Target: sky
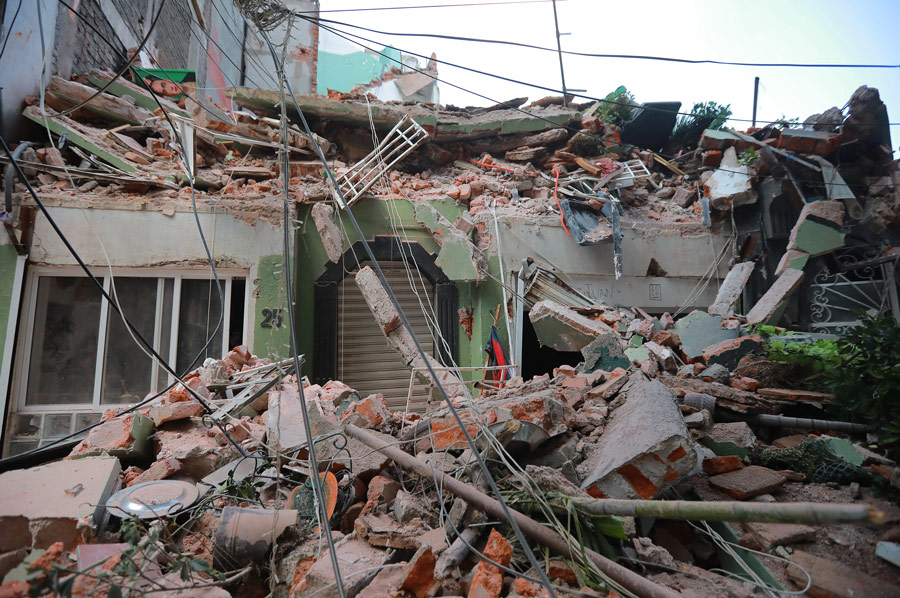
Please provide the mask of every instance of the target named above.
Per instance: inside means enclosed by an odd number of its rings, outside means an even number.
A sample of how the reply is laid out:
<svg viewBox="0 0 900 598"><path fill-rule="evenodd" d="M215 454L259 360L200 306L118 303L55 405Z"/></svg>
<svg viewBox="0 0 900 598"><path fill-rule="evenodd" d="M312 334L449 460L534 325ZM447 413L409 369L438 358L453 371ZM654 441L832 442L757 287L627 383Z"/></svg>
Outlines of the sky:
<svg viewBox="0 0 900 598"><path fill-rule="evenodd" d="M563 50L611 54L631 54L743 62L900 64L900 0L777 0L734 1L724 0L610 2L603 0L557 0L559 26ZM900 123L900 69L774 68L681 64L640 60L563 56L567 88L587 90L584 95L601 98L623 84L641 101L682 101L682 111L689 112L694 102L711 101L731 105L733 117L752 119L754 77L760 76L758 119L763 121L798 117L802 120L833 106L842 107L861 84L878 88L892 123ZM480 0L320 0L321 17L388 32L427 33L503 40L556 48L552 2L487 6L329 12L335 10L474 3ZM436 51L438 59L517 80L561 90L559 59L557 53L492 44L418 37L395 37L338 27L378 42L371 47L387 45L427 56ZM553 93L439 64L441 104L483 106L527 95L533 100ZM900 141L900 126L891 126L894 149ZM734 127L745 128L751 123L731 122ZM458 89L449 84L476 92L489 99Z"/></svg>

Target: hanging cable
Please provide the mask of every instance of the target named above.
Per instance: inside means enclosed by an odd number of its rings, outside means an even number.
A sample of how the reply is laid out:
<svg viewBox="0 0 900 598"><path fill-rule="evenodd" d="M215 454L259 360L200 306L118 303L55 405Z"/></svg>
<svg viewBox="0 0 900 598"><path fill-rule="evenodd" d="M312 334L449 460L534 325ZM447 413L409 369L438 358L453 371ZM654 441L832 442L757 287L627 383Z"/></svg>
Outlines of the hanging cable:
<svg viewBox="0 0 900 598"><path fill-rule="evenodd" d="M324 166L326 173L353 225L363 245L376 273L398 314L402 324L410 334L419 355L424 357L425 353L413 330L411 325L390 286L358 222L347 203L321 149L314 136L292 89L289 81L285 79L284 83L295 107L304 129L311 140L317 156ZM499 489L486 464L483 460L457 409L439 379L430 360L425 359L426 367L457 423L465 439L472 449L489 485L508 517L516 535L522 545L531 564L539 573L543 583L552 598L558 598L549 579L527 543L521 530L512 517ZM270 51L274 54L274 48L270 44Z"/></svg>
<svg viewBox="0 0 900 598"><path fill-rule="evenodd" d="M305 436L308 440L308 453L310 476L319 513L321 526L329 551L330 558L340 598L345 598L346 594L335 547L326 506L326 499L319 471L313 433L311 427L297 351L297 341L291 277L291 233L289 205L290 169L290 152L286 108L285 85L290 90L289 84L285 75L282 62L278 57L265 29L260 28L260 32L268 47L279 76L280 84L281 114L282 128L281 133L283 145L282 153L283 197L283 252L285 287L286 291L290 349L295 369ZM318 150L318 145L312 132L307 127L307 133Z"/></svg>
<svg viewBox="0 0 900 598"><path fill-rule="evenodd" d="M482 94L440 78L431 72L413 67L403 63L400 59L384 53L351 38L356 38L372 44L379 44L375 41L349 32L339 30L319 23L319 27L385 58L396 63L402 68L423 74L438 82L471 94L496 104L500 104L533 117L552 122L537 115L532 114L516 106L497 101ZM556 94L562 95L564 91L550 87L527 82L516 79L420 54L400 48L394 48L399 52L425 60L434 62L492 78ZM606 104L633 107L639 107L649 112L657 112L692 117L697 116L689 112L683 112L663 109L650 106L639 106L633 103L596 97L567 90L566 95ZM731 117L727 120L738 122L754 122L753 119L746 119ZM766 124L777 124L782 120L768 121L756 119L755 123ZM310 17L302 16L304 20L315 22L316 20ZM900 123L887 123L891 126L900 126ZM561 126L554 122L554 126Z"/></svg>
<svg viewBox="0 0 900 598"><path fill-rule="evenodd" d="M629 59L691 64L708 64L728 66L753 67L766 68L772 67L783 68L812 68L851 69L900 69L900 64L798 63L769 63L726 61L707 59L692 59L647 55L617 54L606 54L561 50L561 54L593 58ZM428 33L396 32L382 31L331 19L313 17L307 14L309 18L319 21L366 31L382 35L398 37L417 37L511 46L549 52L557 54L559 49L512 41ZM342 11L319 11L320 13L329 12L344 12Z"/></svg>

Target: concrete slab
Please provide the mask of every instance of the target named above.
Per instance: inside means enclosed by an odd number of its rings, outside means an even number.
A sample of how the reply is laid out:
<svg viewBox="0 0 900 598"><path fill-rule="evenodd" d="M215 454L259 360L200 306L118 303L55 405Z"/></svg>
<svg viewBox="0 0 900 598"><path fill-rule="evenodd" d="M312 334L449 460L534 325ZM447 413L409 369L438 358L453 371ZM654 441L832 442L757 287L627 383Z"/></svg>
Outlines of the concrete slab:
<svg viewBox="0 0 900 598"><path fill-rule="evenodd" d="M723 319L722 315L713 315L705 312L695 311L675 322L673 330L682 341L682 351L687 360L695 360L701 358L704 350L709 346L722 341L736 338L741 335L738 329L726 329L722 327Z"/></svg>
<svg viewBox="0 0 900 598"><path fill-rule="evenodd" d="M786 307L788 299L799 287L803 277L803 271L789 268L782 274L746 315L746 321L747 325L760 324L774 324L778 322Z"/></svg>
<svg viewBox="0 0 900 598"><path fill-rule="evenodd" d="M608 428L602 435L594 453L580 468L585 474L581 488L596 497L650 499L693 469L697 459L689 433L675 400L674 392L659 382L646 380L639 374L635 374L626 388L626 402L613 412ZM654 422L651 427L646 422Z"/></svg>
<svg viewBox="0 0 900 598"><path fill-rule="evenodd" d="M101 520L105 502L117 486L121 470L119 459L112 457L94 457L57 462L33 468L6 472L0 475L0 548L0 553L24 547L45 548L58 541L63 542L66 549L71 550L85 541L84 533Z"/></svg>
<svg viewBox="0 0 900 598"><path fill-rule="evenodd" d="M589 319L569 308L561 305L551 300L544 300L536 303L529 312L529 316L541 345L550 347L556 350L569 352L580 351L602 334L614 333L613 329L601 321Z"/></svg>
<svg viewBox="0 0 900 598"><path fill-rule="evenodd" d="M714 315L719 315L725 317L731 314L733 305L741 295L746 284L755 267L755 262L741 262L732 267L719 289L714 303L709 307L708 312Z"/></svg>
<svg viewBox="0 0 900 598"><path fill-rule="evenodd" d="M845 210L843 205L840 201L828 200L805 204L789 238L788 248L803 251L813 257L827 253L844 246L844 235L841 231L843 224Z"/></svg>

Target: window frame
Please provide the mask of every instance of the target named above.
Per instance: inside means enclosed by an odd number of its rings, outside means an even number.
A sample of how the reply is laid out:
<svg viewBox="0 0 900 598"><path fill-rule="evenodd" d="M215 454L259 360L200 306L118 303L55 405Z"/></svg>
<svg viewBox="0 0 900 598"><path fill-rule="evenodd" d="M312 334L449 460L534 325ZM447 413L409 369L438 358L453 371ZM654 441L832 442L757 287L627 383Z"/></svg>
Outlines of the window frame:
<svg viewBox="0 0 900 598"><path fill-rule="evenodd" d="M37 405L26 405L28 380L34 337L39 284L42 277L70 277L87 278L82 269L75 267L37 266L28 269L23 296L11 395L13 399L11 413L37 413L66 411L75 412L101 412L106 409L124 407L131 404L117 403L101 403L105 352L108 344L107 333L110 317L118 317L105 299L101 297L95 368L91 403L60 403ZM214 281L208 269L175 268L171 269L119 268L113 267L112 272L113 278L153 278L157 280L157 294L154 321L154 347L171 364L176 364L182 281L186 279ZM232 348L227 346L230 333L230 316L233 278L245 279L242 339L246 342L251 327L249 270L236 268L216 268L225 296L221 356ZM168 350L158 348L162 335L162 316L164 309L164 291L166 279L174 279ZM159 385L159 365L152 363L151 388L164 387L175 380L171 374ZM108 268L91 268L91 272L99 279L103 280L104 289L110 294L111 280Z"/></svg>

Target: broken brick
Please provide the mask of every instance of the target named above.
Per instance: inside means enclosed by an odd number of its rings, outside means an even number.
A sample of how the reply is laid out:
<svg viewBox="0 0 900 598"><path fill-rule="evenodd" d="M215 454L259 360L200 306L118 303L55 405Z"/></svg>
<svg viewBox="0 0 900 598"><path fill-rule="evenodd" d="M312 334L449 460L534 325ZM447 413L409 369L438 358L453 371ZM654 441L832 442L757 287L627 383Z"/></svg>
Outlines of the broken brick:
<svg viewBox="0 0 900 598"><path fill-rule="evenodd" d="M775 471L761 466L752 465L741 469L709 478L710 485L721 490L735 499L744 500L757 496L770 493L779 488L786 482L785 478Z"/></svg>

